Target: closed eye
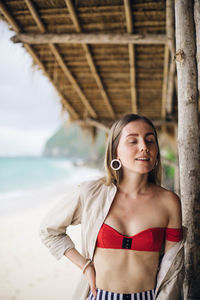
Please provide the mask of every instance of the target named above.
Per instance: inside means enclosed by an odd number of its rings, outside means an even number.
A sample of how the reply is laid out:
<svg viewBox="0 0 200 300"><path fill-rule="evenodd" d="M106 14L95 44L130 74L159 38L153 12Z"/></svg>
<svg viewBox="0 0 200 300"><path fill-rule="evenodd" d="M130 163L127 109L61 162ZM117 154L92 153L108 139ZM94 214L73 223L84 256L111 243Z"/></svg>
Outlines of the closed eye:
<svg viewBox="0 0 200 300"><path fill-rule="evenodd" d="M147 141L147 143L154 143L153 139L152 141Z"/></svg>

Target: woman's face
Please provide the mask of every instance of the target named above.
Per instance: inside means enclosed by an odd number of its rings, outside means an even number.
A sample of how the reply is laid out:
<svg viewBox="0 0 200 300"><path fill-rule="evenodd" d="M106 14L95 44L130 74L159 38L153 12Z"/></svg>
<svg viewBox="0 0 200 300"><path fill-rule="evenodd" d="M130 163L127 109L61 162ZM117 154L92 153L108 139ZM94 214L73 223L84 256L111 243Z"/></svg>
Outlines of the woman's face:
<svg viewBox="0 0 200 300"><path fill-rule="evenodd" d="M136 120L138 121L133 121L129 123L123 128L117 149L117 158L121 160L122 165L122 169L126 169L132 171L142 174L150 172L153 168L157 159L158 149L154 132L153 128L149 124L142 120Z"/></svg>

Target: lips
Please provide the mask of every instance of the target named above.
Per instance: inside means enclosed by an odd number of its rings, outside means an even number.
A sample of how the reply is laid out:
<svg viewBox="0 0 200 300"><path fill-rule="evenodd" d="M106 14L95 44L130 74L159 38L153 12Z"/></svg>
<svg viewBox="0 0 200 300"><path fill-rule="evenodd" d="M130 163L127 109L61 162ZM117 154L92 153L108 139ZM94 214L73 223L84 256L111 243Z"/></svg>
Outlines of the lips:
<svg viewBox="0 0 200 300"><path fill-rule="evenodd" d="M147 157L139 157L135 159L138 161L149 161L151 159Z"/></svg>

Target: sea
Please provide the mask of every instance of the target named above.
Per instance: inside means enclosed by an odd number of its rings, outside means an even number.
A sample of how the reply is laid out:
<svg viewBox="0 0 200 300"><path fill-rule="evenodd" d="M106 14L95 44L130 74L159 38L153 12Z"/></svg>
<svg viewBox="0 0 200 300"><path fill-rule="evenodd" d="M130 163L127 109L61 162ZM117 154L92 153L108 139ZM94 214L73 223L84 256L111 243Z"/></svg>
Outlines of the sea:
<svg viewBox="0 0 200 300"><path fill-rule="evenodd" d="M46 157L40 156L42 157L0 157L0 212L11 209L14 203L20 199L29 198L33 193L43 191L53 191L54 187L71 185L76 184L82 181L93 179L100 177L103 175L102 171L94 168L89 168L81 165L82 161L76 161L76 166L72 159L64 158ZM27 200L26 205L29 205Z"/></svg>

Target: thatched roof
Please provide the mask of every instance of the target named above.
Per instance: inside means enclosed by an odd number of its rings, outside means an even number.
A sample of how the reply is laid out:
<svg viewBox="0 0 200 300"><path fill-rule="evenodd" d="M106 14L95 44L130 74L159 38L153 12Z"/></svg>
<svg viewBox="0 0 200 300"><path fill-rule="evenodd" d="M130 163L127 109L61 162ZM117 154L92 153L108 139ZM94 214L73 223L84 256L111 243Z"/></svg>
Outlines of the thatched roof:
<svg viewBox="0 0 200 300"><path fill-rule="evenodd" d="M48 77L59 93L63 106L74 120L94 120L102 124L107 125L116 118L125 113L136 112L147 116L154 120L165 122L169 119L177 120L176 97L174 86L173 54L174 49L173 38L173 14L168 6L169 20L172 24L166 24L166 1L162 0L153 1L147 0L78 0L74 1L70 0L6 0L0 2L0 11L3 17L12 27L16 33L23 33L14 39L22 42L35 61Z"/></svg>

